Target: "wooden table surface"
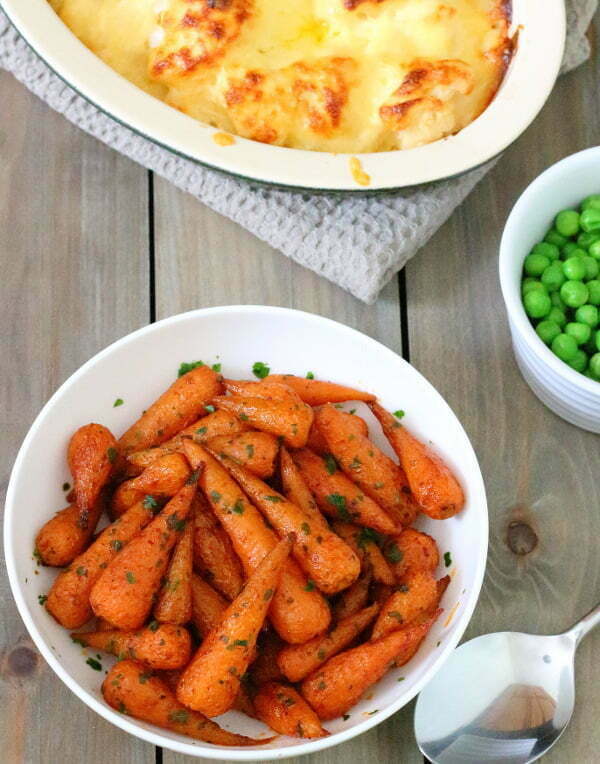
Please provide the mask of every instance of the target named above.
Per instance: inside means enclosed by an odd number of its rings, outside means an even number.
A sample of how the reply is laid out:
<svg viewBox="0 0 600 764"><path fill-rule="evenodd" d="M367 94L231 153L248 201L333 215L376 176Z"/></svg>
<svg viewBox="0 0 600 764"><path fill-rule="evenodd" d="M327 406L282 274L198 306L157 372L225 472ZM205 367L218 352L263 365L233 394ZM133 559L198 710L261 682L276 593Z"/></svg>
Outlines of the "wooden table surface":
<svg viewBox="0 0 600 764"><path fill-rule="evenodd" d="M73 371L104 346L146 323L196 307L241 303L289 306L328 316L367 333L403 355L437 387L463 423L479 457L488 492L490 519L490 550L484 587L466 638L490 631L511 630L550 633L563 629L594 604L600 591L600 454L598 437L581 431L554 416L532 395L515 366L497 275L497 252L503 224L518 194L542 170L564 156L600 142L600 57L596 51L590 63L561 79L541 115L436 236L384 290L375 306L366 306L333 285L291 262L240 228L70 125L5 73L0 73L0 323L2 330L1 446L0 489L4 495L17 449L42 404ZM0 578L1 613L0 730L3 762L183 764L185 758L128 736L87 709L53 674L36 650L14 606L5 575ZM571 726L546 760L582 764L598 761L600 746L600 677L596 658L600 653L599 632L584 641L577 656L577 704ZM302 759L307 764L422 762L412 734L413 703L370 732L343 745Z"/></svg>

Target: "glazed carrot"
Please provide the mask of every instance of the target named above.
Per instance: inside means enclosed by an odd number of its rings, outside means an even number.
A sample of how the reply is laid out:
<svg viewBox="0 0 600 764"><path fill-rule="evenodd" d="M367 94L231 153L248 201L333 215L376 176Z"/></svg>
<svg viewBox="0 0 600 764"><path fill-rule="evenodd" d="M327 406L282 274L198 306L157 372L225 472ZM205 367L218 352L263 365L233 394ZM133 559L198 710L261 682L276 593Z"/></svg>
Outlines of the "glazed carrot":
<svg viewBox="0 0 600 764"><path fill-rule="evenodd" d="M231 541L225 530L219 525L208 504L203 494L197 492L192 505L194 520L194 568L222 594L229 600L234 599L242 589L244 580L241 563L232 546Z"/></svg>
<svg viewBox="0 0 600 764"><path fill-rule="evenodd" d="M99 518L104 508L104 501L101 494L88 514L85 524L81 523L81 513L79 507L73 504L58 512L41 528L36 537L35 547L41 561L45 565L59 567L63 567L69 564L83 551L93 534Z"/></svg>
<svg viewBox="0 0 600 764"><path fill-rule="evenodd" d="M167 570L170 552L177 542L184 530L192 499L196 489L196 472L193 483L190 479L144 530L140 532L106 568L93 587L90 596L90 603L95 614L106 619L118 629L136 629L141 627L151 610L154 597Z"/></svg>
<svg viewBox="0 0 600 764"><path fill-rule="evenodd" d="M259 633L265 621L272 597L278 586L283 567L291 549L291 540L284 539L266 556L250 577L241 593L226 610L219 626L210 632L183 673L177 689L177 699L187 706L210 717L218 716L230 709L239 690L241 677L245 674Z"/></svg>
<svg viewBox="0 0 600 764"><path fill-rule="evenodd" d="M301 509L308 518L311 528L329 531L329 526L325 518L321 513L311 492L298 468L287 450L282 446L280 453L280 473L283 491L289 500Z"/></svg>
<svg viewBox="0 0 600 764"><path fill-rule="evenodd" d="M203 470L199 480L199 484L214 513L228 534L248 576L277 544L277 538L272 530L267 527L260 513L248 500L243 492L227 472L210 453L201 446L191 441L185 441L184 447L187 458L194 468L202 466ZM290 559L286 563L278 589L273 599L269 614L272 624L282 637L289 643L299 643L304 642L326 629L330 620L330 612L327 603L319 591L309 585L306 578L294 560Z"/></svg>
<svg viewBox="0 0 600 764"><path fill-rule="evenodd" d="M227 456L243 466L258 477L265 478L273 475L279 445L276 437L266 432L251 431L231 436L220 436L207 441L207 447L217 454Z"/></svg>
<svg viewBox="0 0 600 764"><path fill-rule="evenodd" d="M346 475L385 510L397 524L408 526L414 521L418 512L418 507L411 493L406 476L401 468L396 464L366 437L347 427L347 421L335 407L328 404L318 409L315 414L315 421L326 440L330 451Z"/></svg>
<svg viewBox="0 0 600 764"><path fill-rule="evenodd" d="M121 483L113 495L111 503L111 511L114 516L119 516L130 506L148 495L158 498L169 498L179 491L189 476L190 468L185 458L179 453L174 453L160 458L154 462L137 477Z"/></svg>
<svg viewBox="0 0 600 764"><path fill-rule="evenodd" d="M78 628L84 625L93 615L89 600L91 590L95 583L111 561L133 537L137 535L153 518L152 508L148 503L140 502L132 507L120 518L107 527L91 545L88 549L76 558L71 565L54 580L45 605L49 613L63 626L70 629Z"/></svg>
<svg viewBox="0 0 600 764"><path fill-rule="evenodd" d="M263 380L259 381L223 379L223 384L227 393L233 395L245 397L260 398L267 400L285 400L292 396L297 396L291 387L280 382Z"/></svg>
<svg viewBox="0 0 600 764"><path fill-rule="evenodd" d="M215 395L218 395L222 388L219 376L207 366L201 366L193 369L176 380L142 415L119 440L120 450L125 456L132 452L158 445L168 440L197 419L206 411L205 407Z"/></svg>
<svg viewBox="0 0 600 764"><path fill-rule="evenodd" d="M390 538L384 548L384 554L392 567L397 578L400 582L406 577L420 571L434 571L439 563L439 552L435 540L427 534L412 528L407 528L397 535Z"/></svg>
<svg viewBox="0 0 600 764"><path fill-rule="evenodd" d="M396 583L394 573L386 561L381 551L375 542L374 533L371 529L358 527L358 526L340 521L333 521L333 530L350 546L361 561L364 567L368 567L372 572L374 581L385 584L392 585Z"/></svg>
<svg viewBox="0 0 600 764"><path fill-rule="evenodd" d="M256 740L224 730L214 722L180 704L166 683L140 663L132 660L125 660L117 663L111 668L102 685L102 693L106 702L115 709L132 717L174 732L217 745L230 746L247 746L267 743L270 739Z"/></svg>
<svg viewBox="0 0 600 764"><path fill-rule="evenodd" d="M330 734L321 727L320 720L301 695L292 686L274 682L262 685L254 698L254 707L258 719L280 734L294 737L307 738L320 738Z"/></svg>
<svg viewBox="0 0 600 764"><path fill-rule="evenodd" d="M375 617L379 609L379 605L373 604L343 619L327 634L318 636L304 644L284 647L277 656L277 663L283 674L292 682L301 681L326 661L348 646L369 624Z"/></svg>
<svg viewBox="0 0 600 764"><path fill-rule="evenodd" d="M316 453L323 455L328 453L329 449L325 438L319 428L317 423L313 420L307 443L307 447ZM368 427L366 421L359 416L351 414L343 410L338 411L345 421L347 430L359 435L368 437Z"/></svg>
<svg viewBox="0 0 600 764"><path fill-rule="evenodd" d="M320 719L325 720L336 718L344 713L356 703L367 689L378 681L387 671L392 661L416 642L420 642L430 627L434 619L395 631L380 639L362 644L354 648L336 655L302 682L301 693L316 712Z"/></svg>
<svg viewBox="0 0 600 764"><path fill-rule="evenodd" d="M293 453L292 457L299 469L308 487L314 496L321 511L328 516L366 526L385 534L395 534L402 528L394 522L388 514L339 470L335 462L318 456L307 449L302 449Z"/></svg>
<svg viewBox="0 0 600 764"><path fill-rule="evenodd" d="M406 583L400 585L388 600L384 604L373 628L372 639L375 640L386 635L392 631L410 624L420 615L429 611L438 604L438 590L435 578L431 572L419 572L406 579Z"/></svg>
<svg viewBox="0 0 600 764"><path fill-rule="evenodd" d="M431 611L418 617L407 629L411 629L423 624L427 624L427 628L418 639L415 639L403 646L403 647L395 657L392 666L399 667L404 665L410 661L418 651L430 628L444 610L433 608Z"/></svg>
<svg viewBox="0 0 600 764"><path fill-rule="evenodd" d="M179 432L172 438L166 441L159 446L134 452L127 456L127 460L130 465L140 471L161 457L181 450L183 438L190 438L200 443L205 442L213 438L226 435L230 437L249 429L248 425L229 412L222 410L217 410L197 420Z"/></svg>
<svg viewBox="0 0 600 764"><path fill-rule="evenodd" d="M254 504L263 514L281 538L295 533L295 541L293 545L293 555L300 566L314 584L326 594L334 594L350 586L360 574L360 561L349 546L340 539L338 535L320 525L314 529L311 525L308 516L298 507L250 472L229 459L219 457L220 463L224 466Z"/></svg>
<svg viewBox="0 0 600 764"><path fill-rule="evenodd" d="M333 612L337 623L344 619L355 614L367 605L369 597L369 589L372 579L372 571L369 569L363 573L351 587L341 593L334 605Z"/></svg>
<svg viewBox="0 0 600 764"><path fill-rule="evenodd" d="M94 525L92 517L88 517L93 511L101 491L109 480L114 465L118 457L117 441L109 430L103 425L92 423L78 429L71 438L68 446L67 459L73 479L73 489L75 497L75 503L79 508L81 516L80 520L82 527L87 527L89 523ZM96 523L99 518L95 516Z"/></svg>
<svg viewBox="0 0 600 764"><path fill-rule="evenodd" d="M227 600L197 574L192 574L192 620L199 634L203 639L207 637L210 632L218 626L222 619L223 615L229 604Z"/></svg>
<svg viewBox="0 0 600 764"><path fill-rule="evenodd" d="M191 654L191 641L189 633L185 628L169 624L158 624L155 620L148 627L135 631L120 631L114 630L71 634L73 641L85 646L108 652L122 659L127 658L137 659L153 669L176 669L185 666L189 661Z"/></svg>
<svg viewBox="0 0 600 764"><path fill-rule="evenodd" d="M274 374L265 378L264 382L280 382L292 387L304 402L312 406L316 406L327 403L339 403L347 401L375 401L375 395L331 382L300 377L289 374L280 375Z"/></svg>
<svg viewBox="0 0 600 764"><path fill-rule="evenodd" d="M176 544L158 599L154 607L154 617L159 622L179 625L187 623L192 618L192 584L193 542L194 528L190 521Z"/></svg>
<svg viewBox="0 0 600 764"><path fill-rule="evenodd" d="M416 438L391 414L377 404L371 404L371 410L379 421L385 434L397 455L406 474L410 488L421 510L433 519L446 519L460 512L464 506L464 493L458 481L444 461L427 446Z"/></svg>
<svg viewBox="0 0 600 764"><path fill-rule="evenodd" d="M285 679L277 663L276 657L283 648L285 644L273 629L268 629L260 635L257 647L257 657L252 663L249 670L251 681L254 686L260 686L268 682L284 680Z"/></svg>

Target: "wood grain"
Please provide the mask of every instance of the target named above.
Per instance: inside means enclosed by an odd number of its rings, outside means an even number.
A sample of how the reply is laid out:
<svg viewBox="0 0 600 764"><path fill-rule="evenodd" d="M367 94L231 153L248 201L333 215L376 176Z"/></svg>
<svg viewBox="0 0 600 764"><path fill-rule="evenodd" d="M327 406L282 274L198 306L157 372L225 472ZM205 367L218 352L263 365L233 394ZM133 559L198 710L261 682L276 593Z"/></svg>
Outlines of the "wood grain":
<svg viewBox="0 0 600 764"><path fill-rule="evenodd" d="M102 347L148 320L147 173L81 132L45 106L8 75L0 71L0 101L3 113L11 116L0 123L0 246L4 266L0 283L0 323L3 328L2 383L0 390L2 445L0 477L3 504L10 470L20 443L42 405L64 379ZM88 709L54 674L34 647L15 608L3 566L0 578L0 645L3 652L0 667L0 737L2 741L1 761L13 764L59 760L67 764L102 761L147 764L154 761L154 749L110 725Z"/></svg>

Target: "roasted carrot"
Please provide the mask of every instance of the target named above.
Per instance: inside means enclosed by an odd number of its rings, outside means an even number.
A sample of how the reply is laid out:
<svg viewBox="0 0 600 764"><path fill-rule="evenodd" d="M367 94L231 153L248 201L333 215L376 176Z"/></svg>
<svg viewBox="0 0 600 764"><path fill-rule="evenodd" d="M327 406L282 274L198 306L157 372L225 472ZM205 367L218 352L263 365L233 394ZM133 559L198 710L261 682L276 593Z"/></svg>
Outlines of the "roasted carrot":
<svg viewBox="0 0 600 764"><path fill-rule="evenodd" d="M304 402L312 406L316 406L328 403L339 403L347 401L375 401L375 395L331 382L300 377L289 374L278 375L274 374L266 377L264 382L280 382L294 389Z"/></svg>
<svg viewBox="0 0 600 764"><path fill-rule="evenodd" d="M308 518L312 529L330 530L327 521L320 511L314 498L297 466L287 450L282 446L280 453L280 473L283 492L289 500L301 509Z"/></svg>
<svg viewBox="0 0 600 764"><path fill-rule="evenodd" d="M405 583L401 584L392 595L384 604L373 628L372 639L376 640L399 628L409 625L420 615L427 612L438 603L438 590L435 578L430 571L417 573L406 579Z"/></svg>
<svg viewBox="0 0 600 764"><path fill-rule="evenodd" d="M226 392L232 395L244 397L259 398L267 400L284 400L296 395L291 387L280 382L263 380L259 381L223 379L223 382Z"/></svg>
<svg viewBox="0 0 600 764"><path fill-rule="evenodd" d="M267 527L260 513L248 500L243 492L227 472L210 453L201 446L188 440L184 444L186 456L194 468L204 467L198 483L210 503L212 510L227 532L247 574L252 572L277 543L277 538L272 530ZM295 561L291 558L285 565L280 584L272 602L269 615L274 627L285 640L291 643L304 642L326 629L330 620L329 607L320 592L310 585Z"/></svg>
<svg viewBox="0 0 600 764"><path fill-rule="evenodd" d="M344 713L356 703L367 689L378 681L387 671L391 662L406 650L422 640L433 622L433 618L426 621L397 630L378 640L367 642L333 657L305 680L301 686L301 693L316 712L320 719L325 720L336 718Z"/></svg>
<svg viewBox="0 0 600 764"><path fill-rule="evenodd" d="M196 574L192 574L192 620L200 636L204 639L210 632L218 626L222 619L223 615L229 604L229 602L209 584Z"/></svg>
<svg viewBox="0 0 600 764"><path fill-rule="evenodd" d="M285 679L277 663L276 657L283 648L285 644L273 629L266 629L260 634L257 646L257 657L252 663L249 670L252 685L257 687L268 682L284 680Z"/></svg>
<svg viewBox="0 0 600 764"><path fill-rule="evenodd" d="M338 596L333 608L334 617L338 623L342 620L357 613L367 604L369 597L369 589L372 579L372 571L369 569L364 571L354 584Z"/></svg>
<svg viewBox="0 0 600 764"><path fill-rule="evenodd" d="M109 480L114 465L118 457L118 444L111 432L103 425L92 423L78 429L71 438L68 446L67 459L73 479L73 489L75 497L75 503L78 507L80 512L80 523L84 528L93 523L94 527L99 517L95 516L95 523L90 515L94 513L94 509L101 491Z"/></svg>
<svg viewBox="0 0 600 764"><path fill-rule="evenodd" d="M35 547L41 561L45 565L57 567L63 567L71 563L83 550L91 538L104 507L104 500L102 494L88 513L85 523L81 522L81 513L79 507L74 504L67 507L56 514L41 528L36 537Z"/></svg>
<svg viewBox="0 0 600 764"><path fill-rule="evenodd" d="M384 549L384 553L399 581L403 581L405 577L421 571L434 571L439 563L439 552L435 540L427 534L412 528L407 528L399 534L388 539Z"/></svg>
<svg viewBox="0 0 600 764"><path fill-rule="evenodd" d="M434 608L427 613L420 615L411 625L405 628L411 629L423 624L427 624L427 629L421 634L420 638L413 640L405 645L395 657L392 666L399 667L404 665L410 661L418 651L430 628L444 610Z"/></svg>
<svg viewBox="0 0 600 764"><path fill-rule="evenodd" d="M70 629L78 628L84 625L93 615L89 600L92 588L109 563L125 546L133 538L153 519L153 511L149 503L139 502L132 507L120 518L107 527L85 552L78 556L69 567L54 580L45 604L47 610L63 626Z"/></svg>
<svg viewBox="0 0 600 764"><path fill-rule="evenodd" d="M319 428L317 422L313 420L307 443L307 447L316 453L323 455L328 453L328 446L325 438ZM368 427L366 421L359 416L351 414L340 409L339 413L344 418L347 430L355 432L358 435L368 437Z"/></svg>
<svg viewBox="0 0 600 764"><path fill-rule="evenodd" d="M167 570L170 552L177 542L184 530L192 499L195 492L197 473L190 479L143 531L139 533L107 567L94 585L90 595L90 603L95 614L106 619L118 629L136 629L141 627L151 610L154 597Z"/></svg>
<svg viewBox="0 0 600 764"><path fill-rule="evenodd" d="M228 471L255 505L263 514L281 538L295 533L295 541L293 545L293 555L300 566L318 588L326 594L334 594L350 586L360 574L360 561L349 546L341 540L338 535L320 525L315 528L311 526L309 518L301 509L254 475L228 458L218 457L220 462Z"/></svg>
<svg viewBox="0 0 600 764"><path fill-rule="evenodd" d="M242 589L244 580L241 563L232 546L231 541L225 530L218 523L206 499L202 493L198 492L194 498L192 507L194 519L194 568L222 594L229 600L234 599Z"/></svg>
<svg viewBox="0 0 600 764"><path fill-rule="evenodd" d="M275 436L268 433L256 431L251 431L231 436L221 436L207 441L207 446L212 452L229 457L257 476L263 478L272 476L275 468L275 461L279 448L279 444Z"/></svg>
<svg viewBox="0 0 600 764"><path fill-rule="evenodd" d="M115 709L132 717L155 725L165 729L216 745L231 746L247 746L267 743L270 739L256 740L224 730L214 722L182 705L171 691L167 684L141 663L131 660L125 660L117 663L111 668L102 685L102 693L106 702Z"/></svg>
<svg viewBox="0 0 600 764"><path fill-rule="evenodd" d="M153 463L137 477L121 483L113 495L111 503L111 512L114 517L119 516L130 506L148 495L158 498L170 498L178 492L189 476L190 472L189 465L181 453L174 453L160 458Z"/></svg>
<svg viewBox="0 0 600 764"><path fill-rule="evenodd" d="M241 678L245 673L260 630L264 624L272 597L278 586L283 567L291 549L291 541L285 538L266 556L250 577L241 593L225 611L222 622L205 639L181 677L177 690L177 699L187 706L210 717L218 716L230 709L239 690Z"/></svg>
<svg viewBox="0 0 600 764"><path fill-rule="evenodd" d="M396 582L394 574L384 557L381 551L375 542L375 535L372 529L361 528L353 524L335 520L332 527L336 534L340 536L353 550L362 563L363 567L369 568L372 572L374 581L393 586Z"/></svg>
<svg viewBox="0 0 600 764"><path fill-rule="evenodd" d="M292 682L301 681L326 661L348 646L369 624L375 617L379 609L378 604L373 604L343 619L327 634L318 636L304 644L284 647L277 656L277 663L283 674Z"/></svg>
<svg viewBox="0 0 600 764"><path fill-rule="evenodd" d="M191 654L191 641L189 633L184 627L167 624L159 624L154 620L150 625L142 629L134 631L105 631L78 633L71 634L72 640L84 646L108 652L119 657L119 659L130 658L139 660L153 669L174 669L181 668L189 662Z"/></svg>
<svg viewBox="0 0 600 764"><path fill-rule="evenodd" d="M319 738L329 735L327 731L322 728L319 718L300 694L290 685L272 682L261 686L254 698L254 707L258 719L280 734L294 737L307 738Z"/></svg>
<svg viewBox="0 0 600 764"><path fill-rule="evenodd" d="M421 510L430 517L437 519L445 519L453 516L462 510L465 500L463 491L458 481L444 461L427 446L410 433L395 417L376 403L370 405L373 413L379 421L385 434L397 455L406 474L410 488Z"/></svg>
<svg viewBox="0 0 600 764"><path fill-rule="evenodd" d="M161 444L195 421L202 413L206 413L205 407L214 396L218 395L222 388L219 376L207 366L202 366L193 369L176 380L142 415L119 440L119 448L124 455Z"/></svg>
<svg viewBox="0 0 600 764"><path fill-rule="evenodd" d="M322 512L330 517L360 524L386 534L397 533L402 527L394 522L388 514L339 470L335 461L318 456L307 449L302 449L293 453L292 457Z"/></svg>
<svg viewBox="0 0 600 764"><path fill-rule="evenodd" d="M192 618L192 589L193 543L194 529L192 523L188 522L176 545L157 601L154 607L154 617L159 622L179 625L187 623Z"/></svg>
<svg viewBox="0 0 600 764"><path fill-rule="evenodd" d="M109 631L113 630L113 626L107 621L99 617L96 621L96 631L98 632L105 631Z"/></svg>

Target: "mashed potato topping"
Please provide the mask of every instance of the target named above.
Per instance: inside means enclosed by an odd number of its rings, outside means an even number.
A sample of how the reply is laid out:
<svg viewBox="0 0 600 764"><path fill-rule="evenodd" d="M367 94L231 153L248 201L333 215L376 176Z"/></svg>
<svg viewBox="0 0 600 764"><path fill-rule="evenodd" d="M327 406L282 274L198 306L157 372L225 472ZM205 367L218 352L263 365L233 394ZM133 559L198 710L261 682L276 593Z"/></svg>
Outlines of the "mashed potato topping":
<svg viewBox="0 0 600 764"><path fill-rule="evenodd" d="M355 153L410 148L453 134L472 122L490 103L502 79L511 49L509 34L510 0L287 0L283 3L276 0L51 0L55 10L81 41L119 73L149 93L198 120L253 140L308 150Z"/></svg>

